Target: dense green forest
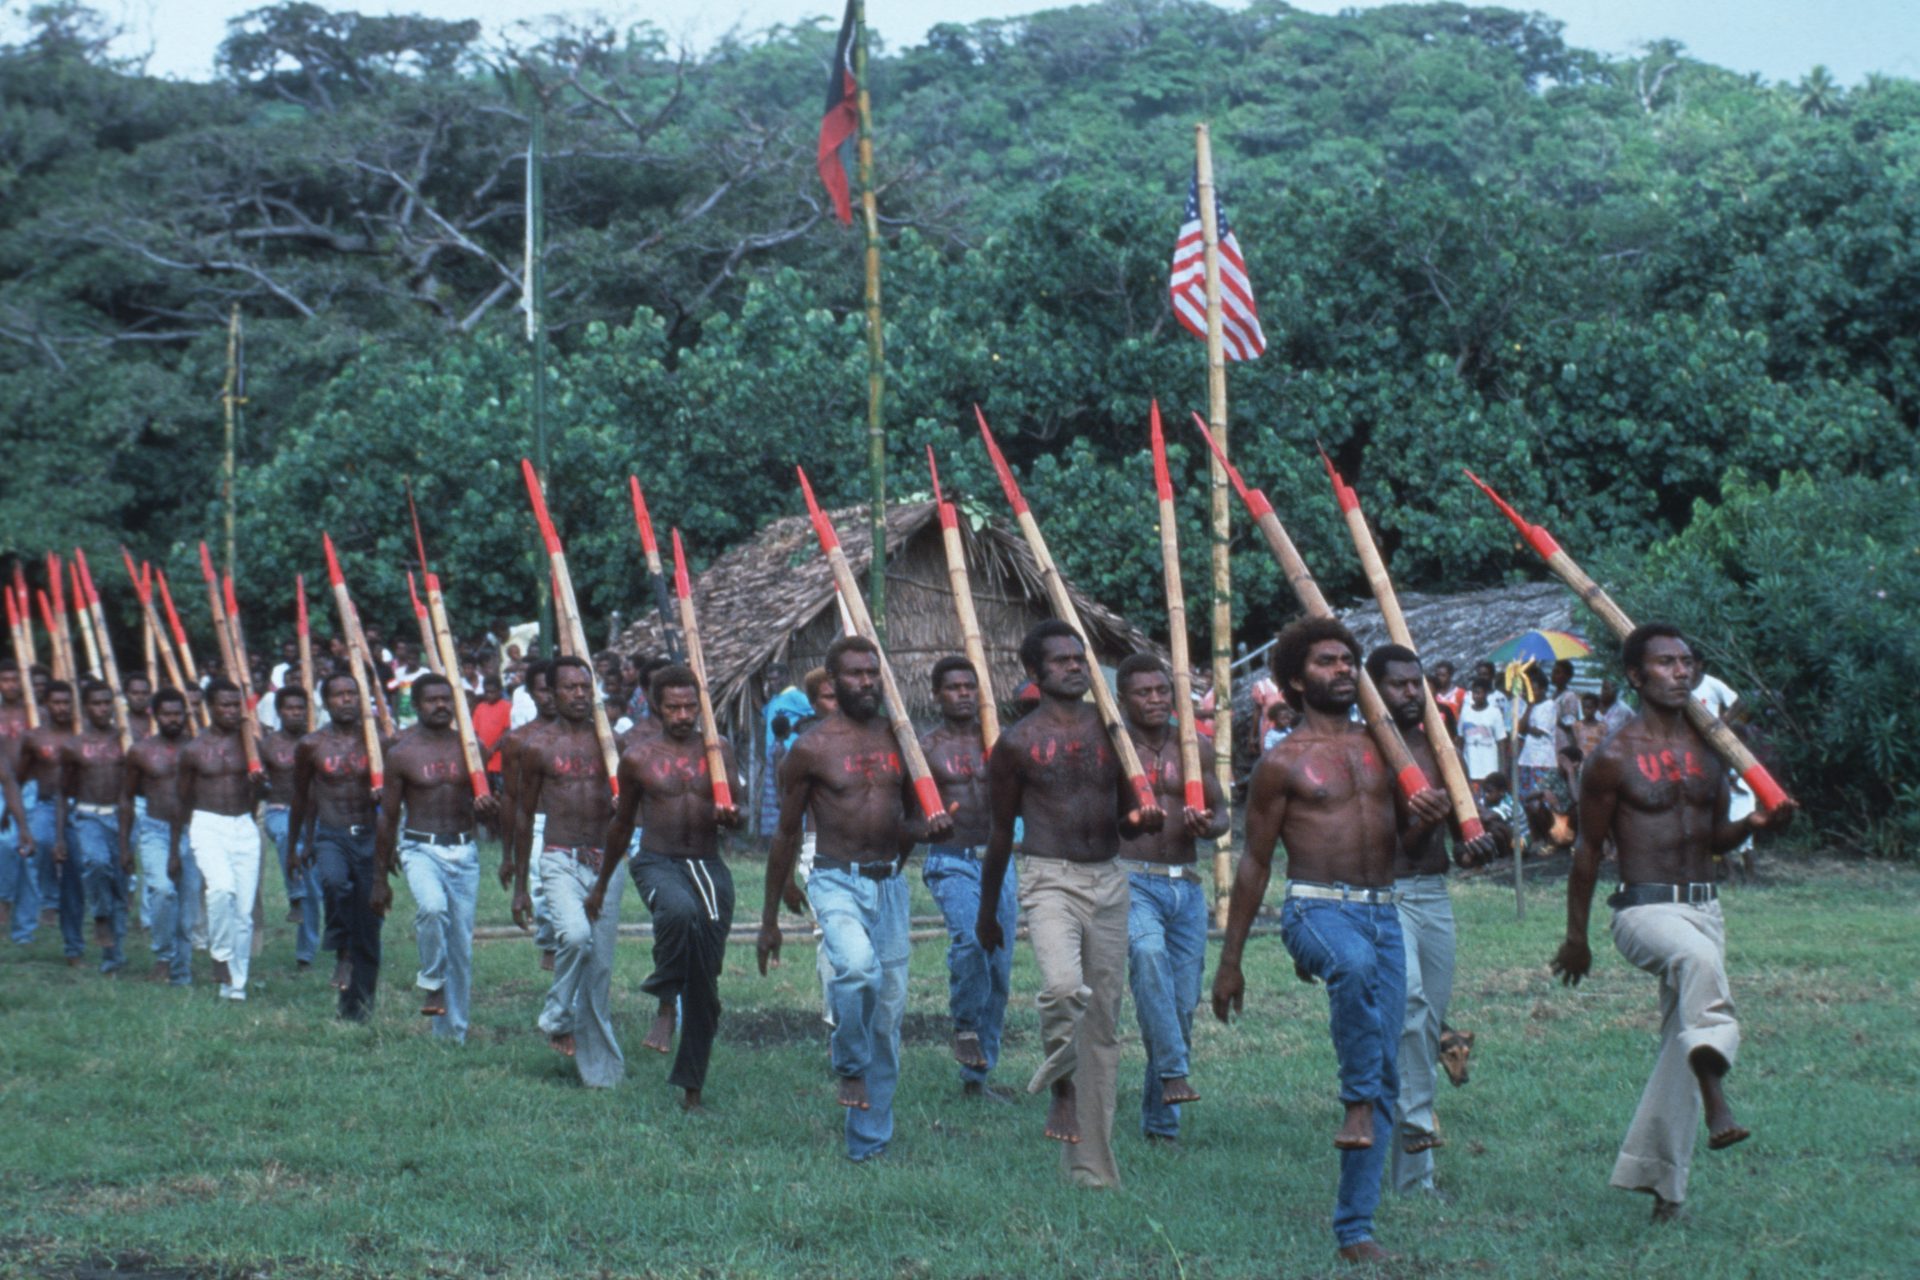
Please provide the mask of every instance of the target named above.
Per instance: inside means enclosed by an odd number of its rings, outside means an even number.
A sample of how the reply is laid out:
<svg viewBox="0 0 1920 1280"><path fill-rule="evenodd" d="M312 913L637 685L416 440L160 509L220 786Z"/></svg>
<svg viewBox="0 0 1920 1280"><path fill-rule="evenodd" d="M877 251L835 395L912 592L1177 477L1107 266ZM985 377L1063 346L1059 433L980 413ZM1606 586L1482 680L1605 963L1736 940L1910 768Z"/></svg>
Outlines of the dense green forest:
<svg viewBox="0 0 1920 1280"><path fill-rule="evenodd" d="M1191 167L1193 122L1211 120L1220 176L1273 346L1230 377L1236 448L1332 589L1361 587L1311 451L1322 440L1362 490L1400 581L1419 588L1497 579L1523 562L1457 467L1480 468L1578 548L1641 548L1678 531L1734 467L1762 482L1803 470L1816 482L1913 466L1920 398L1920 84L1881 78L1844 91L1817 68L1792 86L1729 73L1663 44L1623 62L1567 46L1550 19L1443 3L1322 18L1267 0L1232 10L1172 0L1131 0L933 30L872 63L885 261L893 493L923 491L923 445L934 443L954 484L995 498L967 418L978 401L1008 440L1069 572L1152 627L1157 586L1147 534L1146 404L1156 394L1179 418L1204 401L1204 348L1171 321L1165 274ZM62 2L33 8L25 39L0 49L0 406L8 432L0 554L124 542L191 578L193 542L216 531L224 319L244 308L249 394L240 445L240 592L263 634L283 628L292 571L317 569L318 527L329 527L375 609L404 602L404 478L413 482L461 614L525 613L539 584L514 463L529 446L530 353L518 313L530 113L545 111L554 494L590 610L603 614L639 600L621 479L639 470L660 520L683 526L699 561L798 505L790 465L802 459L830 499L862 497L864 395L859 237L831 220L812 157L832 27L787 26L685 54L652 28L550 28L520 44L485 38L476 24L275 5L234 22L213 84L162 82L111 58L99 15ZM1203 454L1180 438L1190 575L1203 582ZM1239 602L1249 630L1286 616L1264 588ZM1266 583L1263 549L1241 538L1240 581Z"/></svg>

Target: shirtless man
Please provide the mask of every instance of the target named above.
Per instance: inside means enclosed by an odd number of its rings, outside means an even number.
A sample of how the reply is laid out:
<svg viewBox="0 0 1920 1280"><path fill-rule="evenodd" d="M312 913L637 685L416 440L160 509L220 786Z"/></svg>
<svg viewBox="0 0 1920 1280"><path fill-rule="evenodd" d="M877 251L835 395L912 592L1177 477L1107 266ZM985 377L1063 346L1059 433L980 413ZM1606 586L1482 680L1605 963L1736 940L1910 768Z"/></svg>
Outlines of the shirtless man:
<svg viewBox="0 0 1920 1280"><path fill-rule="evenodd" d="M624 1060L610 1020L610 985L618 925L620 882L616 879L597 920L590 920L583 907L603 867L606 834L613 812L610 782L592 718L595 691L591 667L579 657L562 656L551 663L551 685L558 718L549 728L526 736L519 749L516 782L514 919L524 927L532 906L527 887L536 839L541 842L537 872L544 886L545 904L555 943L554 978L537 1023L557 1053L574 1059L583 1085L612 1088L624 1078Z"/></svg>
<svg viewBox="0 0 1920 1280"><path fill-rule="evenodd" d="M131 737L137 742L155 732L154 718L151 705L155 692L144 673L129 673L123 680L123 693L126 705L128 724Z"/></svg>
<svg viewBox="0 0 1920 1280"><path fill-rule="evenodd" d="M259 831L252 817L255 784L249 775L241 733L246 710L239 687L224 678L214 678L205 689L212 724L181 751L178 764L179 804L172 822L167 876L178 886L185 877L185 857L193 857L204 883L209 947L220 998L245 1001L253 931L252 910L262 859Z"/></svg>
<svg viewBox="0 0 1920 1280"><path fill-rule="evenodd" d="M1021 662L1041 693L1041 704L1003 733L989 764L992 825L982 877L981 906L974 930L981 946L991 952L1011 944L992 909L1009 865L1016 819L1025 822L1019 898L1044 986L1037 999L1045 1057L1028 1086L1029 1093L1052 1090L1045 1135L1063 1143L1062 1167L1074 1185L1117 1188L1121 1179L1111 1148L1130 899L1128 873L1116 862L1122 836L1159 832L1165 811L1140 805L1095 707L1084 700L1095 674L1080 636L1064 622L1049 619L1030 630L1020 645Z"/></svg>
<svg viewBox="0 0 1920 1280"><path fill-rule="evenodd" d="M94 920L94 942L102 948L101 973L112 975L125 965L123 946L128 923L127 898L134 853L120 839L125 752L121 745L113 693L105 683L90 682L82 686L81 702L84 724L79 732L62 740L56 806L70 815L64 831L55 840L55 858L57 862L77 861L87 911Z"/></svg>
<svg viewBox="0 0 1920 1280"><path fill-rule="evenodd" d="M980 909L981 863L992 824L985 751L979 715L979 682L974 668L965 657L949 656L936 661L930 680L942 723L921 738L922 749L955 828L947 842L929 846L923 865L923 881L942 912L950 941L947 957L953 1057L959 1062L962 1096L1010 1100L1008 1091L987 1086L988 1076L998 1061L1006 1006L1009 999L1012 947L989 952L981 948L973 930ZM1010 873L1002 883L996 916L1004 935L1012 936L1017 920L1017 877Z"/></svg>
<svg viewBox="0 0 1920 1280"><path fill-rule="evenodd" d="M639 825L642 842L630 865L632 878L652 914L654 971L641 988L657 1000L656 1015L642 1047L664 1054L672 1051L676 1004L680 1011L682 1039L668 1082L683 1091L682 1108L698 1111L720 1011L719 986L735 899L731 874L719 855L719 832L740 829L745 819L737 807L716 808L709 765L698 723L698 688L691 668L671 663L655 671L649 693L650 714L632 732L619 766L620 798L603 843L607 853L583 908L588 919L598 921L608 886ZM734 796L746 794L729 743L722 739L721 751Z"/></svg>
<svg viewBox="0 0 1920 1280"><path fill-rule="evenodd" d="M535 718L509 730L500 743L502 778L499 815L503 853L499 876L503 888L513 891L515 871L515 851L519 846L518 820L520 784L520 754L533 740L555 726L557 716L552 689L551 663L542 660L527 664L522 683L535 708ZM543 839L545 814L535 812L530 845L536 871L529 877L530 910L541 969L553 971L556 944L545 906L545 893L537 862Z"/></svg>
<svg viewBox="0 0 1920 1280"><path fill-rule="evenodd" d="M1405 954L1405 1010L1396 1057L1398 1088L1390 1162L1391 1185L1400 1195L1434 1191L1434 1150L1443 1145L1434 1112L1442 1036L1453 984L1456 929L1446 882L1450 823L1426 826L1416 838L1399 841L1394 856L1396 903ZM1423 679L1417 654L1401 645L1389 644L1375 648L1367 657L1366 667L1414 759L1432 786L1440 777L1439 765L1424 726ZM1493 856L1494 838L1484 834L1475 843L1459 845L1461 865L1472 866Z"/></svg>
<svg viewBox="0 0 1920 1280"><path fill-rule="evenodd" d="M1222 1022L1241 1007L1244 989L1241 961L1247 935L1264 895L1277 842L1286 847L1288 884L1281 914L1282 939L1303 980L1322 979L1327 987L1345 1120L1334 1139L1341 1165L1333 1222L1340 1258L1353 1263L1390 1257L1374 1240L1372 1218L1380 1197L1398 1089L1396 1058L1405 1009L1405 958L1393 886L1396 843L1415 845L1449 813L1445 796L1428 786L1406 803L1380 760L1366 727L1349 717L1357 696L1359 648L1346 628L1332 619L1308 617L1282 630L1270 657L1274 680L1303 717L1289 736L1259 761L1251 780L1244 854L1233 887L1226 935L1213 986L1213 1011Z"/></svg>
<svg viewBox="0 0 1920 1280"><path fill-rule="evenodd" d="M126 757L120 815L121 847L135 850L149 922L154 963L150 979L185 986L191 982L191 932L199 914L203 885L189 844L182 848L180 874L177 878L169 873L171 827L188 816L180 812L179 759L188 742L186 700L178 690L167 688L155 694L150 705L155 732L137 741Z"/></svg>
<svg viewBox="0 0 1920 1280"><path fill-rule="evenodd" d="M1210 913L1197 862L1197 840L1219 838L1230 826L1231 813L1215 778L1213 745L1203 738L1198 742L1206 808L1185 807L1185 785L1170 673L1160 659L1149 654L1135 654L1122 661L1115 674L1119 700L1134 747L1164 811L1181 815L1179 822L1165 821L1159 831L1122 839L1120 864L1129 873L1128 962L1129 979L1147 1058L1141 1108L1143 1132L1150 1142L1177 1143L1181 1104L1200 1100L1189 1080L1193 1012L1200 1002Z"/></svg>
<svg viewBox="0 0 1920 1280"><path fill-rule="evenodd" d="M289 826L295 850L291 863L299 877L312 872L321 892L324 909L323 946L337 955L333 984L339 992L336 1015L344 1021L364 1022L370 1019L379 976L382 918L370 905L376 874L374 851L377 796L371 785L371 770L361 723L359 686L355 676L338 672L319 681L328 724L302 738L296 750Z"/></svg>
<svg viewBox="0 0 1920 1280"><path fill-rule="evenodd" d="M38 922L40 896L38 854L27 815L37 802L37 786L19 780L24 761L22 745L28 730L22 675L15 660L0 658L0 788L4 788L6 808L0 815L0 930L8 931L16 944L30 942Z"/></svg>
<svg viewBox="0 0 1920 1280"><path fill-rule="evenodd" d="M1678 629L1659 623L1640 625L1622 643L1622 665L1642 709L1599 747L1581 775L1581 832L1568 886L1568 932L1551 965L1566 984L1575 985L1589 972L1593 961L1586 936L1593 893L1608 836L1618 850L1621 888L1609 898L1615 946L1629 962L1659 977L1662 1023L1659 1055L1613 1169L1610 1185L1652 1195L1655 1222L1679 1216L1703 1106L1711 1151L1723 1149L1748 1137L1726 1097L1722 1080L1735 1061L1740 1038L1725 969L1725 926L1714 880L1713 857L1737 846L1755 830L1783 828L1791 819L1792 805L1729 820L1729 772L1685 716L1697 658Z"/></svg>
<svg viewBox="0 0 1920 1280"><path fill-rule="evenodd" d="M398 860L416 904L415 929L420 965L415 984L423 993L420 1014L431 1019L432 1034L463 1044L467 1030L472 971L472 939L479 884L477 822L491 818L497 803L491 795L476 799L460 733L454 728L455 708L452 684L445 676L429 672L415 677L411 691L417 727L400 738L388 757L375 846L378 872L370 893L370 909L383 918L391 904L390 877Z"/></svg>
<svg viewBox="0 0 1920 1280"><path fill-rule="evenodd" d="M901 870L918 834L907 816L915 803L898 743L881 708L880 656L871 641L855 636L836 639L824 660L835 686L838 710L794 742L780 770L781 814L769 857L756 961L763 976L783 943L776 914L800 847L802 820L810 814L817 834L816 857L806 887L832 971L829 998L835 1015L829 1049L844 1117L847 1156L856 1163L883 1155L893 1134L892 1100L898 1083L900 1031L908 990L909 888ZM952 832L952 819L939 813L923 834L942 843Z"/></svg>
<svg viewBox="0 0 1920 1280"><path fill-rule="evenodd" d="M27 810L31 842L39 852L37 888L42 916L56 910L67 966L79 968L84 954L84 893L77 859L71 860L56 856L56 844L65 845L68 815L58 800L64 744L73 736L76 706L72 686L64 681L49 681L44 696L37 695L43 723L23 738L20 780L23 796L30 787L36 798ZM19 942L31 941L37 919L26 917L25 937L21 937L22 912L16 911L14 938Z"/></svg>
<svg viewBox="0 0 1920 1280"><path fill-rule="evenodd" d="M300 740L310 731L311 709L307 692L297 685L284 685L272 695L278 726L260 737L259 751L266 778L265 832L275 846L288 899L287 922L296 924L296 972L309 971L319 949L322 914L322 893L312 864L296 869L292 862L294 852L290 826L291 808L295 791L296 757Z"/></svg>

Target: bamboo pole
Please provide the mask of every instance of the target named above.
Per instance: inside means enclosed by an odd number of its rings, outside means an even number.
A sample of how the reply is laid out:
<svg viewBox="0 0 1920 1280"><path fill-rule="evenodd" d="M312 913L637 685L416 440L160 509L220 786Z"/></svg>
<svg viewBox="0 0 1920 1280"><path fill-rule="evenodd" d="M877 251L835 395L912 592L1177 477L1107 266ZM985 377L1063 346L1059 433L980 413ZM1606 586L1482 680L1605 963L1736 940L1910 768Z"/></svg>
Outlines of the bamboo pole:
<svg viewBox="0 0 1920 1280"><path fill-rule="evenodd" d="M32 629L32 597L27 582L23 562L16 559L13 571L13 591L20 616L25 647L25 659L22 669L24 676L32 665L37 665L39 661L37 647Z"/></svg>
<svg viewBox="0 0 1920 1280"><path fill-rule="evenodd" d="M107 628L104 610L83 551L76 547L74 551L74 566L84 598L83 613L94 634L101 672L112 695L116 727L123 750L130 750L133 743L130 719L118 666Z"/></svg>
<svg viewBox="0 0 1920 1280"><path fill-rule="evenodd" d="M200 683L200 678L187 635L178 615L164 569L156 569L155 574L170 631L179 657L181 668L190 686L197 689ZM197 719L201 728L211 727L210 711L203 698L198 710Z"/></svg>
<svg viewBox="0 0 1920 1280"><path fill-rule="evenodd" d="M449 676L428 607L419 596L414 575L410 569L407 574L410 598L413 606L420 635L423 659L431 672L444 676Z"/></svg>
<svg viewBox="0 0 1920 1280"><path fill-rule="evenodd" d="M923 814L928 820L945 811L887 657L831 520L819 505L803 468L795 467L815 532L834 577L843 606L857 633L875 646L880 670L883 698L894 736Z"/></svg>
<svg viewBox="0 0 1920 1280"><path fill-rule="evenodd" d="M735 805L709 692L707 671L680 531L675 527L671 532L674 561L674 588L682 630L686 640L688 662L695 675L700 727L710 778L714 807L721 812L733 810Z"/></svg>
<svg viewBox="0 0 1920 1280"><path fill-rule="evenodd" d="M220 585L207 544L203 540L199 548L211 618L226 677L241 690L244 711L241 727L242 745L250 775L262 773L257 740L254 733L253 707L247 691L248 682L241 665L244 660Z"/></svg>
<svg viewBox="0 0 1920 1280"><path fill-rule="evenodd" d="M664 567L643 490L636 476L629 475L629 493L657 610L661 620L662 635L670 658L678 659L680 654L672 623L673 614Z"/></svg>
<svg viewBox="0 0 1920 1280"><path fill-rule="evenodd" d="M1344 481L1323 449L1319 450L1337 500L1392 642L1418 653L1383 560L1362 511L1356 491ZM1468 778L1431 688L1423 678L1421 683L1423 725L1436 759L1442 782L1452 807L1462 840L1471 843L1485 834Z"/></svg>
<svg viewBox="0 0 1920 1280"><path fill-rule="evenodd" d="M1262 491L1249 488L1236 468L1222 459L1230 480L1266 540L1270 550L1305 612L1310 616L1329 618L1336 616ZM1356 674L1360 708L1370 734L1403 794L1410 798L1430 788L1424 772L1413 759L1389 714L1372 680L1362 665ZM1194 419L1211 449L1218 450L1205 424L1196 413Z"/></svg>
<svg viewBox="0 0 1920 1280"><path fill-rule="evenodd" d="M246 403L242 383L240 306L236 303L231 306L228 334L227 369L222 392L224 435L222 470L222 488L224 555L224 571L230 575L234 571L235 553L235 503L236 447L239 406Z"/></svg>
<svg viewBox="0 0 1920 1280"><path fill-rule="evenodd" d="M952 593L966 657L975 670L979 702L979 714L984 750L990 754L1000 733L998 710L987 656L970 587L970 581L955 505L944 500L932 447L928 444L927 453Z"/></svg>
<svg viewBox="0 0 1920 1280"><path fill-rule="evenodd" d="M296 629L301 679L309 704L309 724L318 723L317 707L318 693L314 683L314 667L308 603L304 587L304 574L296 574Z"/></svg>
<svg viewBox="0 0 1920 1280"><path fill-rule="evenodd" d="M62 559L50 551L47 556L49 582L48 589L52 604L52 620L49 627L54 636L55 647L64 669L55 677L77 685L80 674L66 600L66 570Z"/></svg>
<svg viewBox="0 0 1920 1280"><path fill-rule="evenodd" d="M6 589L6 612L14 658L19 672L28 729L39 728L40 716L31 676L32 664L28 656L27 641L23 634L28 624L23 618L12 586Z"/></svg>
<svg viewBox="0 0 1920 1280"><path fill-rule="evenodd" d="M1205 122L1195 124L1197 194L1202 231L1208 385L1208 417L1220 450L1218 459L1210 458L1211 672L1215 710L1214 726L1215 772L1223 796L1232 796L1233 770L1232 603L1230 556L1231 504L1225 467L1228 456L1228 421L1218 221L1209 128ZM1216 927L1225 928L1233 878L1232 827L1216 843L1214 871Z"/></svg>
<svg viewBox="0 0 1920 1280"><path fill-rule="evenodd" d="M1027 503L977 404L975 410L981 435L1020 528L1042 574L1043 583L1056 615L1078 634L1092 669L1091 687L1097 711L1107 731L1117 757L1143 808L1158 808L1152 785L1145 776L1131 737L1120 716L1114 697L1099 666L1088 634Z"/></svg>
<svg viewBox="0 0 1920 1280"><path fill-rule="evenodd" d="M424 572L430 631L437 644L443 668L447 671L453 697L456 725L474 796L478 800L491 794L485 768L485 758L474 729L464 687L458 675L459 664L445 607L442 589L436 573Z"/></svg>
<svg viewBox="0 0 1920 1280"><path fill-rule="evenodd" d="M150 566L136 572L127 548L121 547L123 560L142 610L143 630L152 637L154 653L170 685L184 694L186 685L183 669L168 642L153 604L153 586Z"/></svg>
<svg viewBox="0 0 1920 1280"><path fill-rule="evenodd" d="M531 461L522 459L523 475L548 555L561 619L558 629L570 637L575 653L583 657L591 652L586 638L562 545L548 510L542 486ZM617 798L619 791L618 766L619 752L596 681L592 712L594 730L600 746L610 788Z"/></svg>
<svg viewBox="0 0 1920 1280"><path fill-rule="evenodd" d="M857 125L856 153L864 232L864 297L868 336L868 448L871 555L869 576L870 616L877 645L885 636L886 530L886 438L883 414L885 368L881 287L881 242L873 177L872 111L868 83L867 37L864 0L853 0L855 21L855 66Z"/></svg>
<svg viewBox="0 0 1920 1280"><path fill-rule="evenodd" d="M1150 439L1158 509L1159 534L1169 619L1169 647L1176 718L1181 757L1186 807L1200 812L1207 809L1193 702L1187 623L1177 537L1177 521L1157 399L1151 405ZM1231 876L1231 865L1222 853L1216 852L1214 871L1216 883L1227 883Z"/></svg>
<svg viewBox="0 0 1920 1280"><path fill-rule="evenodd" d="M323 545L330 585L348 649L350 666L364 662L361 679L356 681L364 746L368 757L371 789L378 793L384 786L384 760L380 732L375 720L371 693L368 687L373 671L364 636L330 536L323 530Z"/></svg>
<svg viewBox="0 0 1920 1280"><path fill-rule="evenodd" d="M1542 526L1527 523L1502 497L1470 471L1465 472L1469 479L1492 500L1521 533L1524 540L1554 572L1603 622L1623 642L1636 625L1609 595L1560 546ZM1770 811L1792 802L1790 797L1733 731L1719 718L1690 696L1685 709L1686 718L1742 780L1751 788L1759 805Z"/></svg>
<svg viewBox="0 0 1920 1280"><path fill-rule="evenodd" d="M36 602L43 626L48 631L51 669L52 678L57 681L68 681L69 677L66 660L63 654L48 593L42 589L35 589Z"/></svg>
<svg viewBox="0 0 1920 1280"><path fill-rule="evenodd" d="M98 633L95 630L86 591L83 587L77 562L68 561L67 569L72 589L73 615L87 658L87 673L90 678L98 680L104 678Z"/></svg>

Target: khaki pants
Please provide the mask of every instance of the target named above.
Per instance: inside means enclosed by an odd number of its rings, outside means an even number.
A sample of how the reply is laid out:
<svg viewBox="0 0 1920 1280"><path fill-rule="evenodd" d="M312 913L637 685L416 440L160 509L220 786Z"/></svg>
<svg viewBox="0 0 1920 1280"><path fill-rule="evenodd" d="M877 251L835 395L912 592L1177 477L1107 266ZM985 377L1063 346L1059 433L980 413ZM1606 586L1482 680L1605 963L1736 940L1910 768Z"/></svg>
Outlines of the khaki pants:
<svg viewBox="0 0 1920 1280"><path fill-rule="evenodd" d="M1735 1060L1740 1038L1725 970L1724 921L1718 901L1702 905L1656 904L1624 908L1613 913L1612 932L1616 947L1627 961L1660 978L1661 1039L1657 1061L1625 1138L1610 1180L1613 1187L1654 1192L1670 1202L1684 1202L1691 1158L1703 1109L1697 1080L1688 1057L1702 1047L1714 1051L1731 1067Z"/></svg>
<svg viewBox="0 0 1920 1280"><path fill-rule="evenodd" d="M1074 1083L1081 1143L1062 1145L1062 1168L1073 1184L1091 1187L1119 1187L1120 1177L1111 1146L1119 1053L1118 1024L1127 978L1129 887L1128 874L1114 862L1076 863L1054 858L1025 857L1019 872L1019 906L1026 919L1043 986L1037 1000L1045 1057L1027 1088L1037 1094L1061 1079Z"/></svg>

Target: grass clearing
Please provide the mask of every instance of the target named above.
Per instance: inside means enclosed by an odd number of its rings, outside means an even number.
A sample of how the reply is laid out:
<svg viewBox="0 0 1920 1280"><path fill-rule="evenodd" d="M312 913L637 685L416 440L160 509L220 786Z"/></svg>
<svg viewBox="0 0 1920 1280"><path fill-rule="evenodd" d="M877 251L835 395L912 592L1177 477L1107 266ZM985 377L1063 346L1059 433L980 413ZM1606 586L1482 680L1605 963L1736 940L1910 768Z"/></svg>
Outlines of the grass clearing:
<svg viewBox="0 0 1920 1280"><path fill-rule="evenodd" d="M622 939L614 989L629 1078L613 1092L584 1091L532 1026L546 981L526 940L478 944L473 1035L463 1050L432 1042L413 1011L411 905L398 879L377 1017L364 1028L335 1023L324 971L295 978L278 876L268 873L268 940L247 1005L216 1003L203 954L189 991L65 969L52 934L0 956L0 1106L10 1130L0 1153L0 1275L391 1275L861 1277L1220 1277L1336 1274L1330 1228L1338 1115L1323 993L1296 982L1276 936L1249 944L1247 1016L1229 1028L1201 1016L1183 1149L1150 1149L1138 1135L1142 1056L1129 1008L1116 1133L1125 1189L1081 1194L1061 1185L1038 1098L1005 1107L961 1101L946 1050L944 944L916 945L894 1150L875 1168L844 1161L809 946L791 940L786 965L760 979L748 944L731 947L706 1117L682 1117L664 1080L668 1061L645 1052L647 942ZM1471 1085L1442 1093L1444 1202L1385 1200L1377 1225L1404 1276L1920 1276L1920 872L1882 865L1774 863L1764 884L1728 891L1730 967L1745 1043L1729 1088L1755 1139L1722 1154L1698 1150L1686 1220L1652 1231L1645 1200L1606 1187L1614 1152L1653 1060L1655 983L1618 959L1596 919L1596 975L1574 992L1550 983L1545 964L1561 929L1561 884L1530 887L1526 921L1515 923L1511 887L1482 881L1455 886L1462 949L1452 1023L1479 1032ZM1034 967L1021 943L1000 1079L1022 1085L1038 1059ZM736 862L742 920L758 912L760 864ZM487 882L480 923L506 922L505 895ZM915 871L915 914L934 913Z"/></svg>

